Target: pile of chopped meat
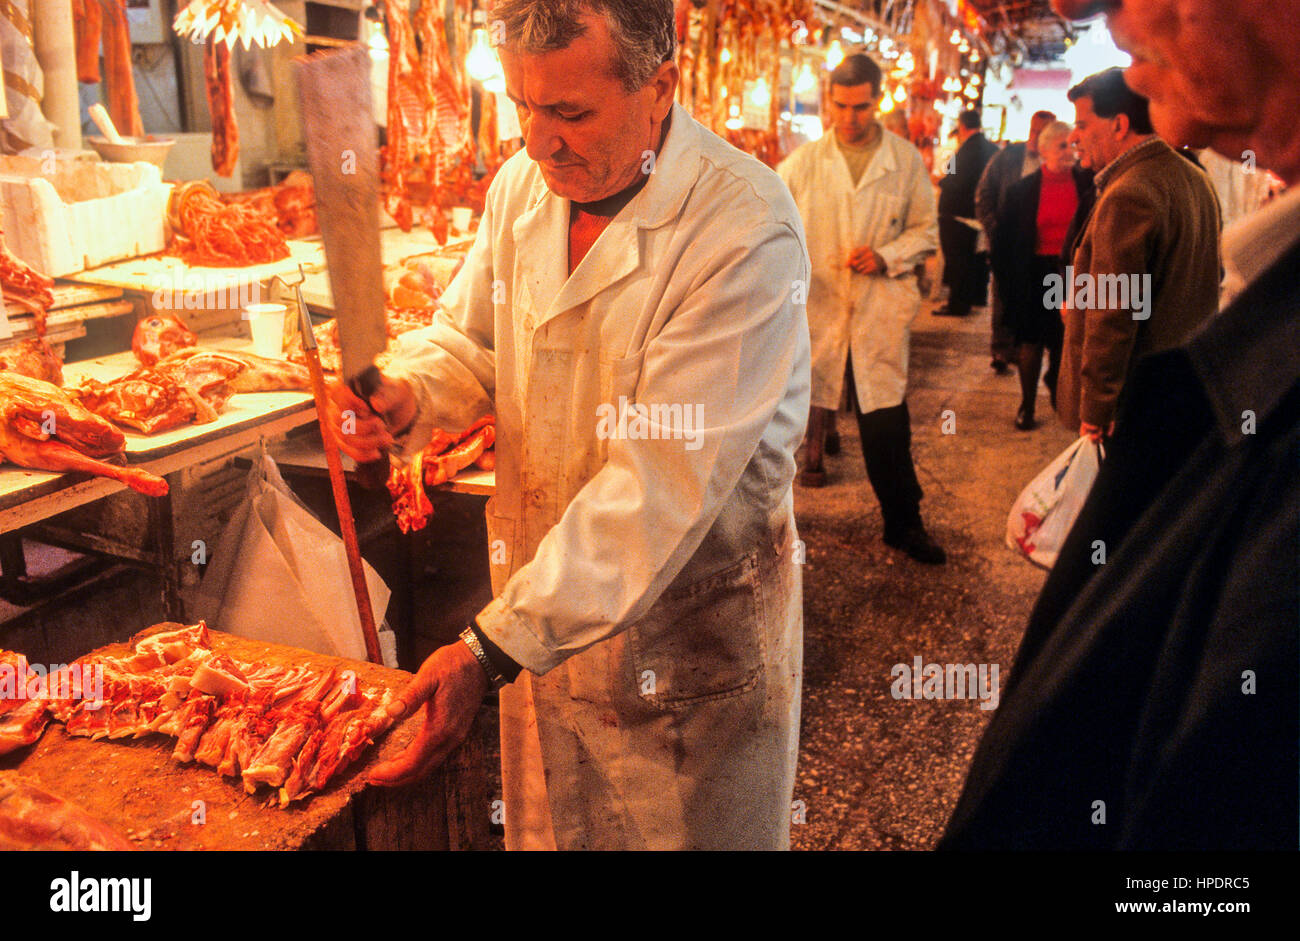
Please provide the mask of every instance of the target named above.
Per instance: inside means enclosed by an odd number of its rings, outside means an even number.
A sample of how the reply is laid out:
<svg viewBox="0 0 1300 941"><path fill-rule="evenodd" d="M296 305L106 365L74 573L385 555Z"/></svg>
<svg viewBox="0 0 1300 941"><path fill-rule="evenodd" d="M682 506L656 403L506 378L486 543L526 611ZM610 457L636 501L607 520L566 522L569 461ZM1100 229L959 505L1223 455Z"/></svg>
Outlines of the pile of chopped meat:
<svg viewBox="0 0 1300 941"><path fill-rule="evenodd" d="M168 219L172 226L174 238L166 253L180 257L187 265L198 267L242 267L272 262L288 257L290 253L277 217L270 216L253 203L225 202L205 180L176 185L168 202Z"/></svg>
<svg viewBox="0 0 1300 941"><path fill-rule="evenodd" d="M394 697L390 691L360 684L351 671L241 661L213 650L205 623L157 625L136 642L131 656L90 655L66 667L69 676L84 676L87 669L103 671L98 698L87 692L88 685L55 672L44 680L47 696L35 701L71 735L100 739L133 739L155 734L175 739L172 757L180 763L196 762L239 780L250 795L262 787L276 789L280 807L324 789L392 726L387 707ZM24 735L28 745L40 737L39 729Z"/></svg>

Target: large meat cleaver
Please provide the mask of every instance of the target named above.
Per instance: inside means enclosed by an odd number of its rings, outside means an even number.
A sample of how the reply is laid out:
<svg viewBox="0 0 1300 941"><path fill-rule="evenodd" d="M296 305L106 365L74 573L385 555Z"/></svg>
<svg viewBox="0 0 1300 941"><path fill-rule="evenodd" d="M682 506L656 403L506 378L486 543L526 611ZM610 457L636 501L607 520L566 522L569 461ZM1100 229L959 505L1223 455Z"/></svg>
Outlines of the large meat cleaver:
<svg viewBox="0 0 1300 941"><path fill-rule="evenodd" d="M314 182L316 211L325 253L342 357L343 380L367 402L381 378L374 360L388 345L380 236L377 132L371 108L369 51L361 44L338 49L321 51L295 60L308 162ZM357 469L361 482L375 485L387 478L386 460Z"/></svg>

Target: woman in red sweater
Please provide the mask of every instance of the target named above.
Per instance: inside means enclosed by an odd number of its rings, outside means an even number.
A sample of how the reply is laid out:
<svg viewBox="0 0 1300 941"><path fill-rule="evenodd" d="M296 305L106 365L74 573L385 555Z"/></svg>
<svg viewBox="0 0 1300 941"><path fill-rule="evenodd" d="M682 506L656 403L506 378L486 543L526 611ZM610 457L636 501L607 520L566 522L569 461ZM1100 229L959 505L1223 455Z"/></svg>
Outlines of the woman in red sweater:
<svg viewBox="0 0 1300 941"><path fill-rule="evenodd" d="M1012 186L1008 192L992 252L992 261L1009 326L1014 330L1022 397L1015 421L1016 428L1027 431L1035 427L1035 403L1044 349L1049 353L1049 366L1043 378L1054 403L1064 329L1058 309L1047 304L1051 276L1061 277L1068 259L1062 256L1073 249L1069 236L1077 215L1090 205L1091 175L1075 167L1074 155L1068 140L1070 126L1060 120L1045 126L1039 137L1040 169Z"/></svg>

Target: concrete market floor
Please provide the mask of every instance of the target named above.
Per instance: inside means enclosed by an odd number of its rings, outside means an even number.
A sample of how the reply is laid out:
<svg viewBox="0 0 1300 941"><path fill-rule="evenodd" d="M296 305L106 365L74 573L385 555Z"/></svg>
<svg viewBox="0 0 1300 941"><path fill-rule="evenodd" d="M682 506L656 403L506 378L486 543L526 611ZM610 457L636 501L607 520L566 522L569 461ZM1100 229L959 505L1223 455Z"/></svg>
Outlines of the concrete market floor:
<svg viewBox="0 0 1300 941"><path fill-rule="evenodd" d="M827 460L828 486L816 490L796 487L796 513L807 559L804 571L805 615L805 666L800 754L794 797L805 821L791 827L794 849L931 849L955 804L979 736L991 715L978 701L910 700L891 697L892 666L922 662L998 665L1000 682L1005 684L1029 611L1046 575L1008 550L1003 543L1008 509L1026 483L1074 438L1056 422L1040 383L1039 428L1026 434L1012 428L1020 393L1015 373L999 376L989 367L989 313L982 309L964 319L933 317L929 302L913 325L908 401L913 427L913 454L925 496L921 509L930 533L949 553L946 566L924 566L882 544L879 508L866 476L853 416L838 416L842 453Z"/></svg>

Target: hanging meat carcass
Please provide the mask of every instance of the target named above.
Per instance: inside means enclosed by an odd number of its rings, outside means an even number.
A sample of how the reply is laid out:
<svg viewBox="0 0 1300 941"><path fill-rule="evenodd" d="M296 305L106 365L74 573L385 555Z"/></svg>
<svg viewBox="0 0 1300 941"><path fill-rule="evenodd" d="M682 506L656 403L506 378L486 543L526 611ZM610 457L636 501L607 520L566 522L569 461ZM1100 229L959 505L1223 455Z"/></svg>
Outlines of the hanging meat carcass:
<svg viewBox="0 0 1300 941"><path fill-rule="evenodd" d="M137 137L144 136L132 68L131 41L126 13L126 0L96 0L102 4L103 20L103 32L104 80L107 109L120 135Z"/></svg>
<svg viewBox="0 0 1300 941"><path fill-rule="evenodd" d="M215 174L224 177L230 177L238 160L239 150L239 135L234 110L233 78L231 71L231 53L228 44L213 38L206 43L204 56L205 72L205 84L212 125L211 159Z"/></svg>
<svg viewBox="0 0 1300 941"><path fill-rule="evenodd" d="M99 54L101 39L103 13L99 0L73 0L72 7L74 26L77 73L79 81L86 84L100 83Z"/></svg>

